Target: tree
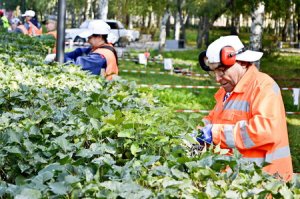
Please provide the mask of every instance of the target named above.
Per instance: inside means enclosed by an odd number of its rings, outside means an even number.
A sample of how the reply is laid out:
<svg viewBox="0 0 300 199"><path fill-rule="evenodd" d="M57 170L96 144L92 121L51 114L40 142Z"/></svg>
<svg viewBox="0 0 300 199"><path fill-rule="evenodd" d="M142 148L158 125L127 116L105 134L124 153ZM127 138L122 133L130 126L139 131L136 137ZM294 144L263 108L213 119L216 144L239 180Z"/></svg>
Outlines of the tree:
<svg viewBox="0 0 300 199"><path fill-rule="evenodd" d="M265 7L264 2L260 2L255 6L253 6L253 9L251 14L252 22L251 28L250 45L250 49L257 51L261 51L262 49L262 42L263 24L265 11ZM259 69L259 62L255 64Z"/></svg>
<svg viewBox="0 0 300 199"><path fill-rule="evenodd" d="M225 0L195 0L190 3L192 3L190 7L191 9L191 13L192 13L199 17L198 30L197 43L197 47L200 48L202 47L204 41L208 46L209 31L213 25L213 24L222 14L226 12L232 3L232 0L228 0L224 1Z"/></svg>
<svg viewBox="0 0 300 199"><path fill-rule="evenodd" d="M107 19L108 11L108 7L109 3L108 0L99 0L99 19L107 20L105 19Z"/></svg>
<svg viewBox="0 0 300 199"><path fill-rule="evenodd" d="M166 38L166 26L170 16L170 13L169 6L167 5L164 15L161 21L160 31L160 35L159 40L160 38L159 47L159 48L160 53L165 46Z"/></svg>

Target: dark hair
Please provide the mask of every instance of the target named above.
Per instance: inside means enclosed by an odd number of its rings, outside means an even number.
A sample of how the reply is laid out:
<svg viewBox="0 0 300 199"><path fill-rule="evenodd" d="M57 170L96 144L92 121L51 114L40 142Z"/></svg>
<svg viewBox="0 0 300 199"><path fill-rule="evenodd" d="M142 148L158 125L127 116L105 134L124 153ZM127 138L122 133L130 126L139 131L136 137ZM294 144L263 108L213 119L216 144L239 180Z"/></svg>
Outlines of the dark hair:
<svg viewBox="0 0 300 199"><path fill-rule="evenodd" d="M108 39L108 35L102 35L102 37L106 44L107 42L108 44L107 37Z"/></svg>
<svg viewBox="0 0 300 199"><path fill-rule="evenodd" d="M102 37L102 38L106 44L107 43L108 43L107 39L108 35L107 35L94 34L91 36L98 37Z"/></svg>

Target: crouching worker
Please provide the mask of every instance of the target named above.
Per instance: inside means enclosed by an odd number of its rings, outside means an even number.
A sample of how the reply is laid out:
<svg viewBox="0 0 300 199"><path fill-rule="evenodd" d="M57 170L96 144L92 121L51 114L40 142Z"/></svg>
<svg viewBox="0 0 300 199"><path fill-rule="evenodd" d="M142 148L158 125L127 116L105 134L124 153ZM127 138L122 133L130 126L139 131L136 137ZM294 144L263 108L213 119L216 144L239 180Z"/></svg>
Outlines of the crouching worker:
<svg viewBox="0 0 300 199"><path fill-rule="evenodd" d="M287 181L291 180L293 171L288 136L285 111L280 89L276 82L268 75L258 71L254 63L262 57L263 53L245 49L243 44L237 36L224 36L211 43L206 50L199 55L199 61L201 68L209 73L221 86L215 95L216 105L209 115L203 119L205 133L199 139L209 143L220 144L221 148L231 151L236 148L241 154L243 158L258 165L263 166L263 170L268 173Z"/></svg>
<svg viewBox="0 0 300 199"><path fill-rule="evenodd" d="M71 52L65 54L64 62L71 62L82 67L82 70L87 70L96 75L101 75L108 80L112 80L114 76L118 75L118 62L117 55L116 51L112 45L107 42L107 38L110 31L110 26L105 22L101 20L90 22L88 30L78 35L83 38L88 38L88 43L92 46L87 48L78 48Z"/></svg>

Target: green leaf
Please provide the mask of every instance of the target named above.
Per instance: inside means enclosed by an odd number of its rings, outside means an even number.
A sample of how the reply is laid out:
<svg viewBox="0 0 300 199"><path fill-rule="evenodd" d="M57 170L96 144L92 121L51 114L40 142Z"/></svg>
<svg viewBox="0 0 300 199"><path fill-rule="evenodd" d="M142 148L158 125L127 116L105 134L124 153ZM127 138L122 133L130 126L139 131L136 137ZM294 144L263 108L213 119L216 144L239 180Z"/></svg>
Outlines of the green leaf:
<svg viewBox="0 0 300 199"><path fill-rule="evenodd" d="M145 167L152 165L158 161L161 157L159 156L153 156L145 155L141 155L140 159L141 159L142 162Z"/></svg>
<svg viewBox="0 0 300 199"><path fill-rule="evenodd" d="M225 194L226 198L235 199L240 199L241 198L240 194L236 191L228 190L228 192L227 190Z"/></svg>
<svg viewBox="0 0 300 199"><path fill-rule="evenodd" d="M99 122L100 121L94 118L90 118L90 122L92 125L94 129L100 129L101 127L101 123Z"/></svg>
<svg viewBox="0 0 300 199"><path fill-rule="evenodd" d="M142 151L142 150L137 143L133 143L130 148L131 153L135 156L137 155L137 153Z"/></svg>
<svg viewBox="0 0 300 199"><path fill-rule="evenodd" d="M21 194L15 196L15 199L37 199L42 198L42 195L40 191L38 190L26 188L22 190Z"/></svg>
<svg viewBox="0 0 300 199"><path fill-rule="evenodd" d="M207 183L206 188L206 192L209 196L214 197L220 196L221 192L221 189L219 188L215 185L214 184L210 179Z"/></svg>
<svg viewBox="0 0 300 199"><path fill-rule="evenodd" d="M69 176L65 176L65 182L68 184L73 184L79 182L80 180L77 176L67 175Z"/></svg>
<svg viewBox="0 0 300 199"><path fill-rule="evenodd" d="M279 189L283 186L283 182L279 181L275 180L277 181L273 180L275 181L269 182L265 185L265 189L269 191L270 191L275 194L279 192Z"/></svg>
<svg viewBox="0 0 300 199"><path fill-rule="evenodd" d="M8 137L9 135L7 142L8 143L16 143L20 144L20 139L21 141L22 135L18 132L12 131L8 133Z"/></svg>
<svg viewBox="0 0 300 199"><path fill-rule="evenodd" d="M165 188L172 186L176 186L175 187L183 183L180 181L174 180L171 178L164 178L163 181L162 186Z"/></svg>
<svg viewBox="0 0 300 199"><path fill-rule="evenodd" d="M68 190L68 187L64 184L66 183L60 182L56 182L54 183L50 183L49 186L52 192L59 195L63 195L67 194Z"/></svg>
<svg viewBox="0 0 300 199"><path fill-rule="evenodd" d="M133 129L125 129L123 130L118 133L118 137L130 138L134 138L134 136L135 130Z"/></svg>
<svg viewBox="0 0 300 199"><path fill-rule="evenodd" d="M173 168L172 167L171 171L174 176L178 179L185 179L190 177L185 173L177 169Z"/></svg>
<svg viewBox="0 0 300 199"><path fill-rule="evenodd" d="M65 135L58 137L57 137L54 142L58 145L59 145L61 149L65 152L72 150L72 147L68 140L63 136Z"/></svg>
<svg viewBox="0 0 300 199"><path fill-rule="evenodd" d="M293 199L294 198L293 194L289 188L285 185L280 189L279 193L280 191L280 193L284 198L285 199Z"/></svg>
<svg viewBox="0 0 300 199"><path fill-rule="evenodd" d="M93 105L89 105L86 109L87 114L91 117L93 118L100 119L102 115L102 114L98 107Z"/></svg>

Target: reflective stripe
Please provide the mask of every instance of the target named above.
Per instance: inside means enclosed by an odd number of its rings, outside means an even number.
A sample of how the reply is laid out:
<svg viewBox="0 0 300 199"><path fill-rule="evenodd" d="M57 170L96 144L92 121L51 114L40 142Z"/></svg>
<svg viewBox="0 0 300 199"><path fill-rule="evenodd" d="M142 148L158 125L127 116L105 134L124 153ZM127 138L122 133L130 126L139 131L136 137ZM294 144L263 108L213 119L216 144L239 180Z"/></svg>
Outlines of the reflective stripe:
<svg viewBox="0 0 300 199"><path fill-rule="evenodd" d="M236 110L240 111L249 112L249 103L246 101L235 100L231 100L226 104L225 105L224 110Z"/></svg>
<svg viewBox="0 0 300 199"><path fill-rule="evenodd" d="M289 146L285 146L287 147L283 147L278 149L272 153L266 155L266 162L271 162L278 159L285 158L290 156L290 150Z"/></svg>
<svg viewBox="0 0 300 199"><path fill-rule="evenodd" d="M234 136L233 131L234 125L224 125L224 133L226 141L227 146L231 148L235 148Z"/></svg>
<svg viewBox="0 0 300 199"><path fill-rule="evenodd" d="M277 94L281 93L280 92L280 88L276 82L275 82L273 86L273 91Z"/></svg>
<svg viewBox="0 0 300 199"><path fill-rule="evenodd" d="M251 139L247 131L246 125L246 121L244 120L242 121L240 121L240 134L242 138L244 146L247 148L250 148L256 145L254 143Z"/></svg>
<svg viewBox="0 0 300 199"><path fill-rule="evenodd" d="M258 166L263 166L261 165L265 162L271 163L275 160L288 157L290 156L290 151L289 146L287 146L278 149L272 153L266 155L266 158L248 158L246 157L242 159L244 159L251 162L255 162Z"/></svg>

